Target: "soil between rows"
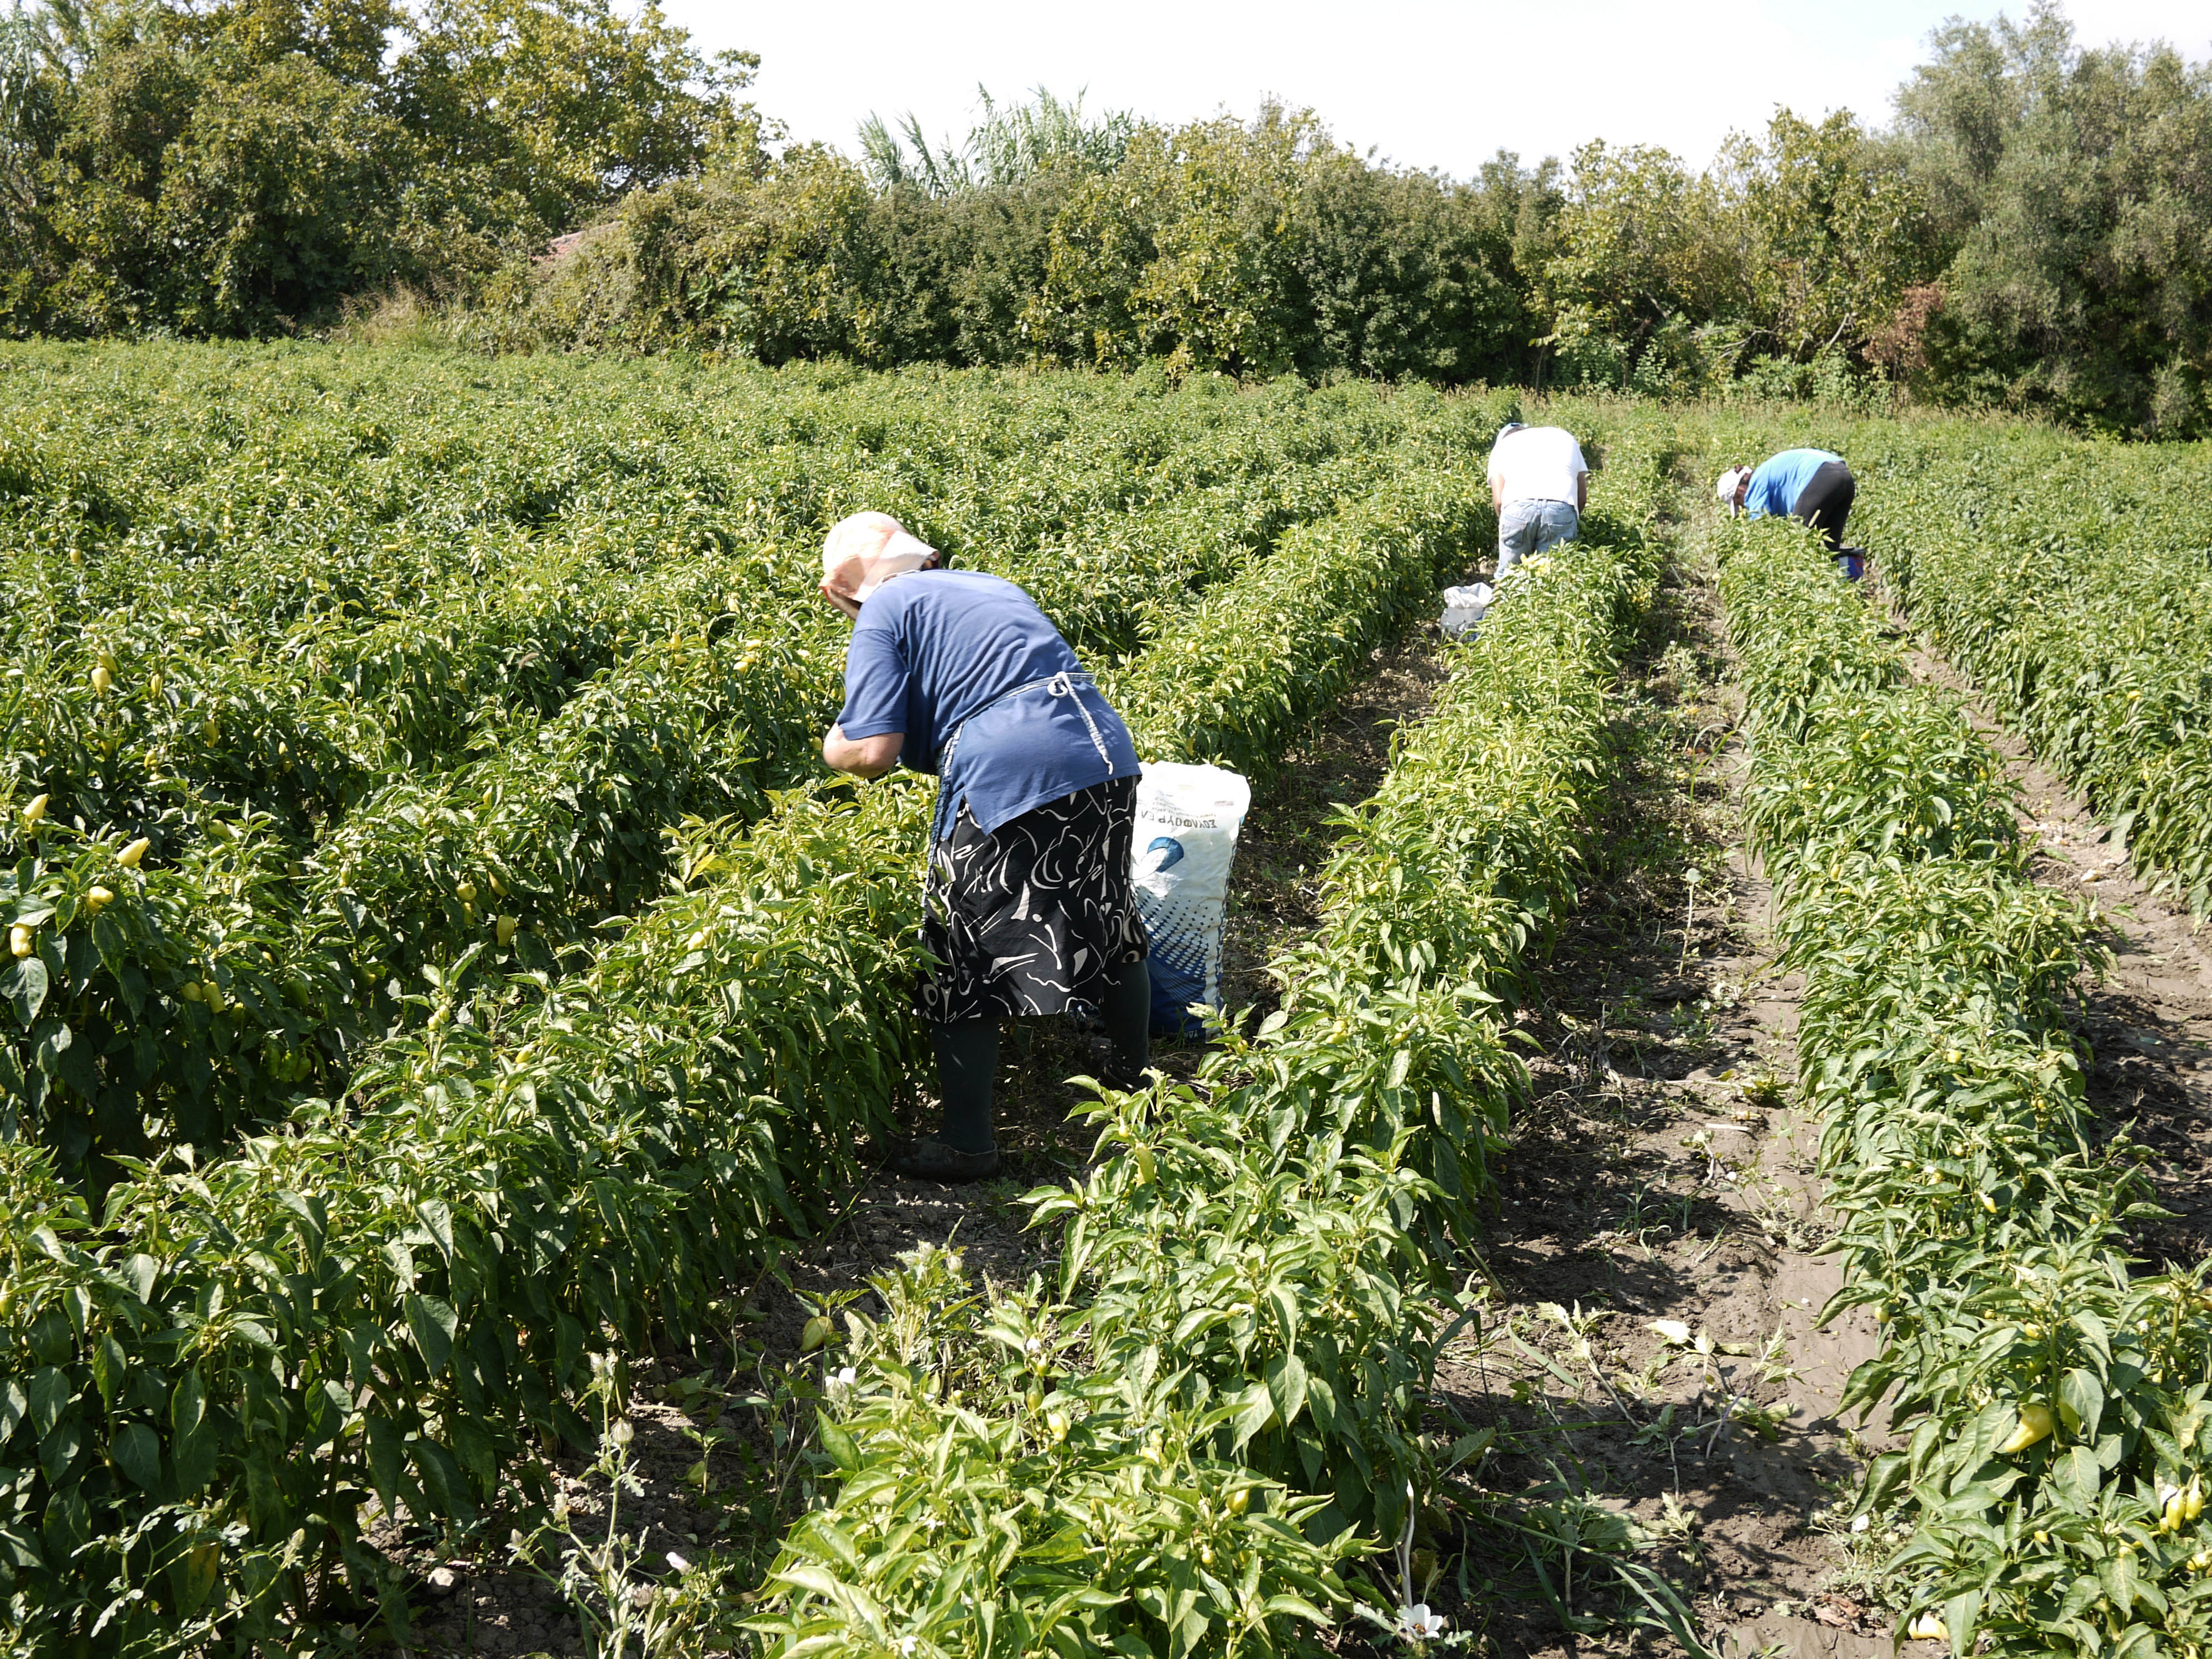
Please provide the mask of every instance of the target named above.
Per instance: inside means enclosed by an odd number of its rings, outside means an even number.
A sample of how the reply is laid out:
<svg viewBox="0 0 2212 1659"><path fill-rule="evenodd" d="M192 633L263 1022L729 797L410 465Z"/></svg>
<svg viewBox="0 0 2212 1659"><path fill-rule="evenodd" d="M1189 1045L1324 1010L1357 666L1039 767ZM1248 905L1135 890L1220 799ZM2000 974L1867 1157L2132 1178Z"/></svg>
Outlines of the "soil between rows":
<svg viewBox="0 0 2212 1659"><path fill-rule="evenodd" d="M1744 854L1736 805L1745 760L1711 573L1684 563L1671 574L1616 703L1621 781L1593 840L1604 859L1518 1019L1531 1049L1533 1100L1516 1127L1486 1258L1492 1284L1483 1327L1439 1368L1436 1428L1497 1427L1480 1481L1526 1515L1564 1514L1578 1498L1633 1520L1644 1540L1636 1558L1678 1585L1707 1644L1723 1653L1890 1655L1887 1618L1869 1597L1869 1546L1843 1522L1858 1468L1886 1443L1880 1430L1835 1414L1849 1372L1879 1340L1863 1312L1816 1324L1840 1271L1817 1251L1832 1230L1814 1173L1819 1132L1790 1106L1798 981L1776 974L1765 935L1770 896L1762 870ZM1595 1635L1568 1632L1527 1565L1525 1542L1475 1519L1458 1561L1444 1548L1427 1596L1502 1656L1679 1650L1672 1640L1619 1625ZM1583 1562L1587 1589L1571 1612L1619 1619L1636 1605ZM1687 1328L1687 1345L1655 1328L1662 1321Z"/></svg>

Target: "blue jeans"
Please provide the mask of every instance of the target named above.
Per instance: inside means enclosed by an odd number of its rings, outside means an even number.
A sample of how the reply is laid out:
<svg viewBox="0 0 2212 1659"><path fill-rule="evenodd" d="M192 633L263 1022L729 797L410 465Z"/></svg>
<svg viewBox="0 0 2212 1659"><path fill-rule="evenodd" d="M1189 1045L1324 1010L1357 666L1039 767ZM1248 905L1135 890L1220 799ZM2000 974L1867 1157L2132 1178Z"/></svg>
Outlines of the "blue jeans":
<svg viewBox="0 0 2212 1659"><path fill-rule="evenodd" d="M1492 584L1501 581L1522 560L1559 544L1574 539L1578 533L1578 513L1571 503L1542 499L1507 501L1499 514L1497 568Z"/></svg>

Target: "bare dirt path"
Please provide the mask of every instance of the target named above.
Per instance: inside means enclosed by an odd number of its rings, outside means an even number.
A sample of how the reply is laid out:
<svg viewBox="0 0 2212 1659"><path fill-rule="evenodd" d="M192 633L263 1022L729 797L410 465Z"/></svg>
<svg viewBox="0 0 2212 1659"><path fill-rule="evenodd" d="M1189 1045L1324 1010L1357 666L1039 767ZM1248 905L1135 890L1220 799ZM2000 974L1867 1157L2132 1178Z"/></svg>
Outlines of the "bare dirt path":
<svg viewBox="0 0 2212 1659"><path fill-rule="evenodd" d="M1632 1521L1641 1542L1636 1559L1682 1586L1710 1645L1726 1652L1887 1656L1888 1618L1869 1599L1874 1540L1848 1530L1848 1497L1863 1460L1885 1444L1880 1429L1838 1420L1836 1408L1850 1368L1875 1351L1876 1331L1863 1313L1816 1326L1840 1273L1818 1250L1832 1230L1815 1172L1818 1132L1791 1108L1797 982L1776 974L1765 931L1770 897L1762 870L1743 853L1735 805L1744 759L1710 572L1678 570L1620 699L1624 782L1598 840L1607 857L1520 1023L1534 1041L1534 1100L1516 1127L1487 1258L1495 1282L1481 1331L1462 1342L1439 1375L1439 1425L1498 1428L1482 1482L1547 1524L1569 1525L1583 1500ZM1502 1656L1673 1650L1673 1643L1620 1627L1571 1634L1527 1569L1521 1545L1477 1521L1463 1559L1444 1561L1430 1594ZM1616 1616L1633 1605L1586 1561L1580 1615Z"/></svg>

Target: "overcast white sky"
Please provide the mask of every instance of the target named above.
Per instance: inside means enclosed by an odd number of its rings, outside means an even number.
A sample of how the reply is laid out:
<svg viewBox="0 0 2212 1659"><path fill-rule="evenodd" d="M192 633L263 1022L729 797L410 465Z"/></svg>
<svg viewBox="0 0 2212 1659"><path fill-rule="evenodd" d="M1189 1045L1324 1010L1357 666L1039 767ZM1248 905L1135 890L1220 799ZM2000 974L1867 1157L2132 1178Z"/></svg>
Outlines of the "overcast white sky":
<svg viewBox="0 0 2212 1659"><path fill-rule="evenodd" d="M1267 94L1316 109L1340 138L1403 164L1465 176L1502 146L1531 161L1592 138L1659 143L1703 164L1731 127L1760 128L1778 103L1809 117L1846 106L1873 124L1888 118L1890 94L1921 58L1928 32L1948 15L2023 16L2025 0L1865 0L1843 5L1812 0L1554 0L1370 1L1125 0L1108 5L1013 3L1012 0L836 0L737 6L724 0L663 0L664 10L708 51L742 46L763 56L756 100L799 138L827 141L853 154L854 127L871 111L917 113L929 134L966 134L979 81L1004 103L1040 83L1065 96L1086 87L1088 108L1124 107L1170 123L1226 110L1248 116ZM2072 0L2064 7L2083 43L2165 39L2194 62L2212 58L2212 4L2206 0Z"/></svg>

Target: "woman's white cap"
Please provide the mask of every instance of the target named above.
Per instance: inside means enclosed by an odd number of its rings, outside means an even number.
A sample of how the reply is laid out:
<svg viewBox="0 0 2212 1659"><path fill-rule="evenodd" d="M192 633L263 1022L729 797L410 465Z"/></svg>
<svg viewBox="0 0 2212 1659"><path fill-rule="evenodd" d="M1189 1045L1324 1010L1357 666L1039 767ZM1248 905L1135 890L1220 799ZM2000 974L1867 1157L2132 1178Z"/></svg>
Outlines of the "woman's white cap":
<svg viewBox="0 0 2212 1659"><path fill-rule="evenodd" d="M863 602L890 578L923 568L935 558L937 550L912 536L892 516L877 512L863 512L848 516L832 527L824 540L823 559L826 586L856 601Z"/></svg>
<svg viewBox="0 0 2212 1659"><path fill-rule="evenodd" d="M1749 473L1749 468L1730 468L1722 473L1717 482L1716 491L1717 498L1724 502L1733 504L1739 484Z"/></svg>

